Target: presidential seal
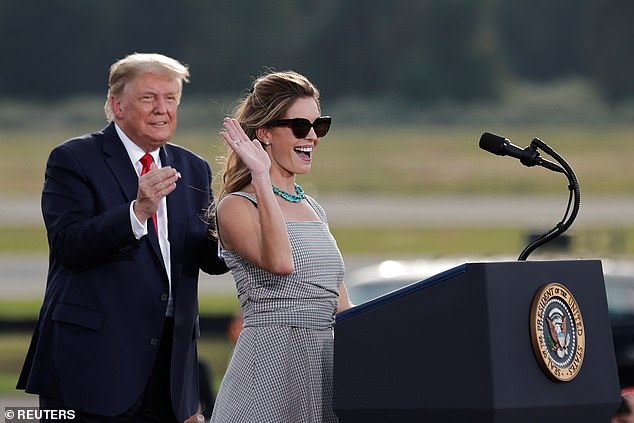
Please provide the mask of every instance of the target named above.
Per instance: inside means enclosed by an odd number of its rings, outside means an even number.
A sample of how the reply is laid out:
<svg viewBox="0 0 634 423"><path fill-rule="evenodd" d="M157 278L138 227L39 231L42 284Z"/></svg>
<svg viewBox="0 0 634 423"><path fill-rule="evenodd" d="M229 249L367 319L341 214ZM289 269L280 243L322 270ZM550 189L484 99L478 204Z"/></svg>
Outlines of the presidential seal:
<svg viewBox="0 0 634 423"><path fill-rule="evenodd" d="M571 292L563 285L556 283L551 283L540 288L533 300L531 308L530 327L532 344L538 363L548 376L558 381L570 381L578 374L582 366L585 350L585 334L581 310Z"/></svg>

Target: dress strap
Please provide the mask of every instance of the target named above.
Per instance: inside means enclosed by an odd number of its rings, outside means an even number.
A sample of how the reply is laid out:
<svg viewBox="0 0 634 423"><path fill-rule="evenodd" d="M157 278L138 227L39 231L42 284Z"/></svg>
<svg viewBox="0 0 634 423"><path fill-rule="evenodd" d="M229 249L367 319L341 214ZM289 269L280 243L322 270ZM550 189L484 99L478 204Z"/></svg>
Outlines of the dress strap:
<svg viewBox="0 0 634 423"><path fill-rule="evenodd" d="M228 195L234 195L243 197L249 200L255 205L257 206L257 199L255 195L251 193L240 191L236 191L238 192L233 192Z"/></svg>
<svg viewBox="0 0 634 423"><path fill-rule="evenodd" d="M305 195L306 199L309 204L315 211L320 219L323 223L328 224L328 222L326 214L324 210L321 206L315 199L308 195Z"/></svg>

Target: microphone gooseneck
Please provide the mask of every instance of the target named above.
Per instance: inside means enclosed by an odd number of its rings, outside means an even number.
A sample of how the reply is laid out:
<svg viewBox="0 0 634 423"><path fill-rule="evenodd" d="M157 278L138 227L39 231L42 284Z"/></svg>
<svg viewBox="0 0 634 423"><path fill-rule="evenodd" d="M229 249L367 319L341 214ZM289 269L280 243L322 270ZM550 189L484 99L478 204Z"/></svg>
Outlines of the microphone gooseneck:
<svg viewBox="0 0 634 423"><path fill-rule="evenodd" d="M508 155L517 159L526 166L533 166L537 165L553 171L565 174L568 180L569 197L567 207L563 218L554 228L540 236L525 247L517 260L524 261L538 247L554 239L566 231L572 224L578 213L580 205L580 189L578 181L574 172L567 162L556 152L540 139L536 138L524 149L515 146L506 138L486 132L481 136L479 146L484 150L500 156ZM543 159L539 155L538 148L555 159L559 165Z"/></svg>

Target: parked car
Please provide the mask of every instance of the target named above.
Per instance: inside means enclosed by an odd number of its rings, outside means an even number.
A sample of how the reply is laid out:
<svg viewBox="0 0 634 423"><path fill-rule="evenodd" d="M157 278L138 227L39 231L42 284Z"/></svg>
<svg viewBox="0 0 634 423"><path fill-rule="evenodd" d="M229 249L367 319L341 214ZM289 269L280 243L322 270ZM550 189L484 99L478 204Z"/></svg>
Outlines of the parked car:
<svg viewBox="0 0 634 423"><path fill-rule="evenodd" d="M362 267L351 272L346 279L346 283L350 298L353 304L360 304L410 284L415 283L466 262L497 261L513 261L506 257L492 259L480 260L457 258L410 260L387 260L374 264ZM607 260L602 260L608 305L610 316L616 357L621 387L634 386L634 262Z"/></svg>

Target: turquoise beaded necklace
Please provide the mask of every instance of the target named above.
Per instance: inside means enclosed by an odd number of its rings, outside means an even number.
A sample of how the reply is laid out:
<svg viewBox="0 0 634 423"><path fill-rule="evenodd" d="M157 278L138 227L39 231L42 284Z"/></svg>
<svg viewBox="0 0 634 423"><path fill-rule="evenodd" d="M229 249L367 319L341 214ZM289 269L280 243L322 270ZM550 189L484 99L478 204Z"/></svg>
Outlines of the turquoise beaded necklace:
<svg viewBox="0 0 634 423"><path fill-rule="evenodd" d="M295 183L294 185L296 193L296 195L286 192L280 189L273 185L272 184L272 189L275 194L279 196L292 203L296 203L300 201L305 198L304 191L299 184Z"/></svg>

